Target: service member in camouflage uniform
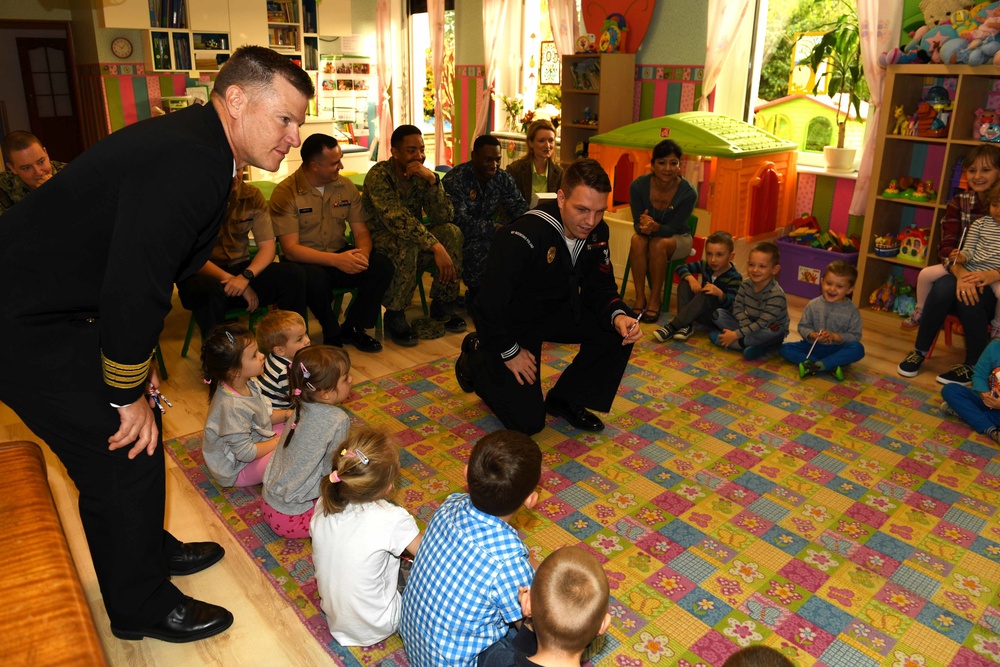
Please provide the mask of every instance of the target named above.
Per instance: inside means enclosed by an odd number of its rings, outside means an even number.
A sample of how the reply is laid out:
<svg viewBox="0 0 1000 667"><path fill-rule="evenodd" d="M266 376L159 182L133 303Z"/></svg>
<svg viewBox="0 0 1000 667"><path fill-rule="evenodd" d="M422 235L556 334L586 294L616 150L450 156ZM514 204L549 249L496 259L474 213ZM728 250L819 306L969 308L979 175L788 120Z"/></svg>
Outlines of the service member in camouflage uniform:
<svg viewBox="0 0 1000 667"><path fill-rule="evenodd" d="M484 135L475 139L471 160L454 168L442 179L442 183L451 200L454 210L454 221L464 235L462 278L467 287L466 303L471 303L478 292L484 272L491 242L498 227L523 215L528 207L510 174L499 169L501 158L500 142L494 136Z"/></svg>
<svg viewBox="0 0 1000 667"><path fill-rule="evenodd" d="M391 134L391 159L375 164L369 171L364 182L362 202L368 218L374 247L391 260L396 269L394 277L381 302L387 308L384 324L396 344L408 346L417 345L417 336L407 322L403 311L411 301L418 277L422 272L429 269L435 272L430 294L433 300L431 316L445 323L445 329L452 332L466 331L465 320L454 314L454 304L459 295L463 239L461 231L452 223L453 208L436 173L424 166L425 154L422 132L414 125L401 125ZM421 220L425 211L429 219L426 224Z"/></svg>
<svg viewBox="0 0 1000 667"><path fill-rule="evenodd" d="M39 139L30 133L22 131L14 131L7 135L0 146L6 171L0 173L0 216L63 168L65 163L50 160L46 150L42 145Z"/></svg>

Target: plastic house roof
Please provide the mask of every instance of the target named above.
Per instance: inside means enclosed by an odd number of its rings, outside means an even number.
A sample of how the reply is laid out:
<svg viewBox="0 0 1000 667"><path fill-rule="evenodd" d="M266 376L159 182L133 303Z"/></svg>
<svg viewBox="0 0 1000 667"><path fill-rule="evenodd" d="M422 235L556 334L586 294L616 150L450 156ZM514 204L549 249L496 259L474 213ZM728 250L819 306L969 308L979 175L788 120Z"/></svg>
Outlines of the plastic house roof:
<svg viewBox="0 0 1000 667"><path fill-rule="evenodd" d="M591 137L590 142L612 146L640 149L651 149L663 139L671 139L680 145L685 154L733 158L793 151L797 150L797 144L780 138L748 123L719 114L708 112L692 111L665 116L630 124L609 132Z"/></svg>

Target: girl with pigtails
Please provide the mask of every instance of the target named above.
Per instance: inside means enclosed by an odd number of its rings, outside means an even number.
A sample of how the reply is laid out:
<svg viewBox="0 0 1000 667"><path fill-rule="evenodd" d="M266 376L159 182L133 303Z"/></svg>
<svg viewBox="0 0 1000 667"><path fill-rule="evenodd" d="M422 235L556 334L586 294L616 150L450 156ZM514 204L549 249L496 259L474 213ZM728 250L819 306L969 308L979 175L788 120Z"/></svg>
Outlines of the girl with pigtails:
<svg viewBox="0 0 1000 667"><path fill-rule="evenodd" d="M314 511L314 501L320 496L320 481L331 473L331 455L348 436L350 421L347 413L338 406L349 396L351 390L350 359L345 350L331 346L306 347L297 352L290 366L288 376L292 415L264 473L262 512L263 519L277 535L290 538L308 538L310 520Z"/></svg>
<svg viewBox="0 0 1000 667"><path fill-rule="evenodd" d="M386 432L368 427L354 429L332 458L332 472L320 483L321 496L311 522L313 558L321 604L332 636L343 646L368 646L378 643L397 631L400 619L401 603L399 576L403 552L416 553L422 537L418 526L408 511L394 502L395 484L400 468L399 450Z"/></svg>

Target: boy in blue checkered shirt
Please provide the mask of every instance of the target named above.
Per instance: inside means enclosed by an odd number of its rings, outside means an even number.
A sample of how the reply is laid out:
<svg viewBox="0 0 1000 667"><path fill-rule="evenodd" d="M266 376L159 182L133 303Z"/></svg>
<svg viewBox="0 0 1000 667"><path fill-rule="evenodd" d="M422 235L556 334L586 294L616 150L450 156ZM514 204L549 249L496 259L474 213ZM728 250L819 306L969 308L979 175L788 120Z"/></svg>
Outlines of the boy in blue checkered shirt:
<svg viewBox="0 0 1000 667"><path fill-rule="evenodd" d="M432 517L403 594L400 633L412 667L467 666L509 663L513 652L514 625L523 619L519 592L532 584L534 571L528 559L528 551L509 521L522 506L531 510L538 499L537 487L541 472L541 452L529 435L504 429L481 438L474 447L465 471L469 494L451 494Z"/></svg>

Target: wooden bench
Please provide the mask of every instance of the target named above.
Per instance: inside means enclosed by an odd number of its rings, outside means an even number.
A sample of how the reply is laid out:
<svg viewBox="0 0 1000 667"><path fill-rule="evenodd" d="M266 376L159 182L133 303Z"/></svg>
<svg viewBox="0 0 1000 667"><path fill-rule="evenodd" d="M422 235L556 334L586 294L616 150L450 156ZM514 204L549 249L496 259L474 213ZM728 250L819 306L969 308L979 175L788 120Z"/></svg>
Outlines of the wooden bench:
<svg viewBox="0 0 1000 667"><path fill-rule="evenodd" d="M0 572L0 663L8 665L107 665L105 655L67 543L48 483L44 456L39 446L32 441L0 442L0 469L4 483L0 496L0 549L6 560Z"/></svg>

